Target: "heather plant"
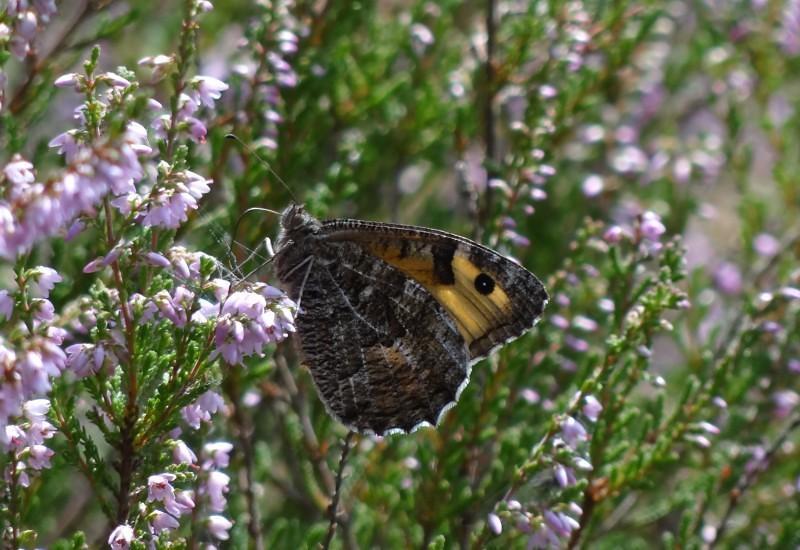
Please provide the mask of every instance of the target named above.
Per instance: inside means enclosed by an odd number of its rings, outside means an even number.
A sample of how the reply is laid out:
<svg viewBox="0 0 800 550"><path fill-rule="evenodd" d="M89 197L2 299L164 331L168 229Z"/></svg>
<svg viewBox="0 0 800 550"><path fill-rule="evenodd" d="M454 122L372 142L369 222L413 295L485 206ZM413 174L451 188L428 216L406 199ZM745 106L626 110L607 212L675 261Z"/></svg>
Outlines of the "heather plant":
<svg viewBox="0 0 800 550"><path fill-rule="evenodd" d="M800 267L800 139L800 4L795 0L736 2L498 2L123 1L0 0L0 466L0 541L7 548L171 548L420 547L605 548L796 547L800 542ZM473 368L471 382L438 426L382 437L352 433L326 414L292 339L298 307L278 286L269 263L279 218L255 207L280 211L295 199L319 217L354 217L437 227L479 240L515 258L543 279L551 298L540 326Z"/></svg>

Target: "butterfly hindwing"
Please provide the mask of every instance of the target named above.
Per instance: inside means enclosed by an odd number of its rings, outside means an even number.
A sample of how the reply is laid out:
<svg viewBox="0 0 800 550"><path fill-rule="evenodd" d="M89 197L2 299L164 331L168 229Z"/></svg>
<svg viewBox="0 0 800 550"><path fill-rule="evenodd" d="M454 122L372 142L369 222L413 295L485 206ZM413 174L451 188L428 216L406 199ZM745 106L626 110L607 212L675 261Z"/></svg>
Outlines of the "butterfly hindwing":
<svg viewBox="0 0 800 550"><path fill-rule="evenodd" d="M468 376L469 355L466 346L449 314L423 286L386 263L379 261L357 244L344 242L328 243L309 236L302 245L277 258L277 269L292 298L301 300L301 311L296 321L305 363L309 368L320 395L330 412L345 424L359 431L380 434L393 430L409 431L424 422L435 424L443 410L456 399ZM314 260L307 267L291 270L310 256ZM304 256L293 256L302 249Z"/></svg>

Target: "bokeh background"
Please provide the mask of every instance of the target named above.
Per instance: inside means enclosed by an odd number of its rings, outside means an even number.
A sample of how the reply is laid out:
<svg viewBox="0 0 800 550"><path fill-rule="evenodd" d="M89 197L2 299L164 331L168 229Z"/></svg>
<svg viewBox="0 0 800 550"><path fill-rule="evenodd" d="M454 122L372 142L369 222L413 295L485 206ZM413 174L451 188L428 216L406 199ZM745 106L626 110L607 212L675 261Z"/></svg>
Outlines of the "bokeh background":
<svg viewBox="0 0 800 550"><path fill-rule="evenodd" d="M244 212L254 206L281 210L296 197L318 217L352 217L435 227L477 239L515 258L545 281L552 298L540 327L474 368L471 383L439 427L384 438L355 436L345 465L339 462L347 430L327 415L290 339L237 367L214 365L207 380L225 399L225 409L199 431L183 434L193 449L215 440L233 443L226 516L235 522L224 548L266 548L537 547L797 547L800 522L798 295L800 239L800 4L797 0L705 1L267 1L218 0L186 29L193 1L70 0L47 22L39 21L27 58L4 53L0 159L6 164L16 152L31 160L41 180L59 173L64 163L47 142L76 124L72 113L84 98L52 83L63 73L80 72L93 46L100 45L98 71L114 71L138 82L137 94L168 106L177 99L173 68L161 79L141 58L181 53L186 77L208 75L229 85L204 118L207 134L186 144L184 165L214 182L190 217L167 238L220 259L219 274L235 283L244 273L277 284L265 261L264 238L277 233L277 216ZM18 517L44 547L101 547L116 522L96 504L96 491L113 492L120 448L87 417L94 396L66 376L61 391L77 397L76 418L95 442L112 486L91 484L70 458L69 443L55 435L53 468L42 473ZM82 273L86 263L104 252L94 227L65 244L60 236L38 243L25 261L52 265L65 278L51 298L61 312L96 292L104 276ZM158 547L196 547L208 539L197 523L183 522L160 539ZM163 469L164 456L143 452L134 486ZM142 100L134 112L156 149L155 112ZM329 542L331 499L342 471L335 535ZM132 492L131 522L147 495ZM4 278L12 281L14 262L4 263Z"/></svg>

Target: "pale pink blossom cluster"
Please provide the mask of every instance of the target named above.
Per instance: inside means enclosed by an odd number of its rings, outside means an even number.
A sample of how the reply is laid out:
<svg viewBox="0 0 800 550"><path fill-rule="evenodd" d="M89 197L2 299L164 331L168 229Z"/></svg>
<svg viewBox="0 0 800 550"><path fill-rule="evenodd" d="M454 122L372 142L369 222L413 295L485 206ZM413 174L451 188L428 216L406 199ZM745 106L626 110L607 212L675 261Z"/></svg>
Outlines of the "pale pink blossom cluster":
<svg viewBox="0 0 800 550"><path fill-rule="evenodd" d="M33 53L32 43L37 34L44 24L48 23L50 19L57 11L55 0L9 0L5 9L8 23L0 23L0 46L5 47L6 43L9 49L17 58L22 59Z"/></svg>
<svg viewBox="0 0 800 550"><path fill-rule="evenodd" d="M553 477L560 488L567 488L574 486L578 480L579 472L585 473L591 471L593 467L587 454L587 446L590 435L583 422L596 423L604 407L594 395L578 393L574 398L575 408L579 410L582 416L582 421L577 414L563 416L560 420L560 431L551 443L553 449L559 449L558 453L553 453L552 464ZM561 503L544 508L534 505L531 509L527 509L517 500L509 499L504 502L507 513L503 516L511 521L518 530L528 534L528 548L561 548L567 543L573 531L579 527L578 521L583 512L580 506L573 502ZM487 517L487 528L496 535L502 534L503 521L498 513L493 511ZM533 401L538 402L538 397Z"/></svg>
<svg viewBox="0 0 800 550"><path fill-rule="evenodd" d="M8 464L4 473L7 483L13 475L15 483L27 488L30 484L29 471L36 471L51 467L50 461L54 454L53 450L44 445L46 440L52 438L57 429L46 419L50 408L50 402L46 399L34 399L26 402L22 405L23 416L18 423L5 425L2 440L2 447L5 451L13 456L12 462Z"/></svg>
<svg viewBox="0 0 800 550"><path fill-rule="evenodd" d="M269 47L265 58L267 63L263 65L262 60L256 60L255 64L264 67L266 74L253 74L251 80L253 88L251 93L257 96L259 104L265 105L263 112L264 133L258 141L259 145L272 150L277 149L279 127L283 120L281 112L283 106L282 89L297 87L300 78L289 60L299 49L300 36L306 35L308 30L293 14L294 0L286 1L272 3L269 8L272 19L268 24L270 30L264 35L273 37L274 43L267 45L258 45L252 50L257 52ZM316 64L312 70L319 74L324 73L324 68ZM252 70L243 65L241 70L248 73Z"/></svg>
<svg viewBox="0 0 800 550"><path fill-rule="evenodd" d="M212 181L187 169L174 169L164 161L159 166L159 178L154 184L133 185L144 179L145 171L138 161L137 155L151 155L153 151L147 142L147 129L132 121L129 125L129 133L140 141L127 150L124 139L117 151L111 150L105 157L118 158L128 162L115 171L99 172L110 174L118 184L104 187L88 186L97 195L89 204L94 204L109 191L113 196L111 203L122 215L131 217L137 222L150 227L176 228L188 219L188 212L197 209L199 199L209 191ZM182 106L176 121L182 125L178 129L187 129L190 139L203 143L207 131L202 122L193 116L201 104L210 107L228 85L208 77L196 77L190 84L192 92L181 95ZM86 153L86 147L81 147L78 140L79 130L71 130L62 134L51 142L51 146L58 146L68 161L82 167L78 174L94 175L99 171L84 168L97 156ZM73 87L78 92L85 86L84 77L73 73L61 76L55 84L62 87ZM131 82L114 73L105 73L98 78L107 82L112 89L129 89ZM170 115L164 115L155 120L156 134L160 139L167 139L163 120L171 121ZM151 107L161 109L159 102L150 100ZM75 156L82 152L84 157L81 162L76 162ZM79 107L78 112L81 121L82 115ZM99 154L99 159L104 160L104 156Z"/></svg>
<svg viewBox="0 0 800 550"><path fill-rule="evenodd" d="M211 423L212 415L225 410L225 404L223 399L220 395L213 391L209 390L200 396L194 403L183 408L181 411L182 416L187 425L196 430L200 428L202 423Z"/></svg>
<svg viewBox="0 0 800 550"><path fill-rule="evenodd" d="M107 193L120 194L132 191L135 183L142 179L144 172L138 156L151 153L144 127L131 121L126 130L119 139L112 142L106 140L90 145L79 143L76 131L65 132L53 139L50 144L66 156L67 167L59 177L43 183L37 182L33 164L17 155L3 168L0 183L0 257L12 259L29 250L36 242L56 234L82 214L93 213L96 205Z"/></svg>
<svg viewBox="0 0 800 550"><path fill-rule="evenodd" d="M636 215L631 223L625 223L610 225L604 232L603 239L610 244L616 244L626 240L642 245L645 249L651 252L656 252L661 249L662 245L661 240L666 232L666 228L661 218L657 213L648 210Z"/></svg>
<svg viewBox="0 0 800 550"><path fill-rule="evenodd" d="M262 283L256 283L246 290L239 290L232 292L218 305L209 305L203 309L206 316L216 314L216 326L214 334L215 354L220 355L229 365L238 364L246 357L252 355L262 355L264 347L268 344L278 342L288 337L290 333L295 332L295 320L296 306L281 290Z"/></svg>
<svg viewBox="0 0 800 550"><path fill-rule="evenodd" d="M196 143L206 143L207 129L203 121L196 116L201 107L214 108L214 102L220 98L222 92L228 89L228 85L218 79L208 76L196 76L188 83L188 90L180 95L178 103L178 111L173 114L166 113L157 117L152 125L158 139L169 141L171 132L173 138L179 134L183 134ZM172 58L165 56L154 56L141 59L139 64L153 66L158 70L165 70L163 66L173 62Z"/></svg>
<svg viewBox="0 0 800 550"><path fill-rule="evenodd" d="M25 286L15 293L0 289L0 324L4 330L0 340L0 371L3 375L0 385L0 444L8 444L9 432L5 429L10 419L23 413L23 403L49 392L52 378L60 376L66 365L66 355L61 347L67 331L53 325L54 307L48 299L49 293L57 282L61 281L61 276L50 267L37 267L24 272ZM23 298L28 307L16 311Z"/></svg>
<svg viewBox="0 0 800 550"><path fill-rule="evenodd" d="M210 514L201 521L210 534L219 541L228 540L233 522L222 515L226 508L230 477L221 470L229 466L233 444L226 442L214 442L205 444L199 461L197 454L180 438L171 441L173 463L187 467L197 472L197 483L195 489L182 489L175 487L174 482L179 481L179 476L168 471L148 476L145 516L147 523L147 532L140 535L152 538L179 528L183 519L190 515L196 518L201 507ZM212 415L224 409L224 402L221 396L212 391L208 391L199 397L195 403L183 409L182 414L188 425L193 429L198 429L202 422L210 422ZM113 549L127 549L137 537L132 525L125 523L116 527L109 537L108 544ZM207 545L206 548L213 549L214 545ZM178 428L175 433L181 433Z"/></svg>

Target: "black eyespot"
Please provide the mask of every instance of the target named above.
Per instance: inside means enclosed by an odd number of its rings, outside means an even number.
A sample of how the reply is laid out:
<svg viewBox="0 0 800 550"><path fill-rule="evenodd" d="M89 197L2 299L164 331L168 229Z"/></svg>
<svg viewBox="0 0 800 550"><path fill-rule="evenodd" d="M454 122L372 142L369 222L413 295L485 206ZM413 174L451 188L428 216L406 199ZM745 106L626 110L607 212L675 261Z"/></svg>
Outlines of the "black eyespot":
<svg viewBox="0 0 800 550"><path fill-rule="evenodd" d="M475 289L480 293L484 295L488 295L492 293L495 287L495 281L491 277L484 273L481 273L475 277L474 283Z"/></svg>

